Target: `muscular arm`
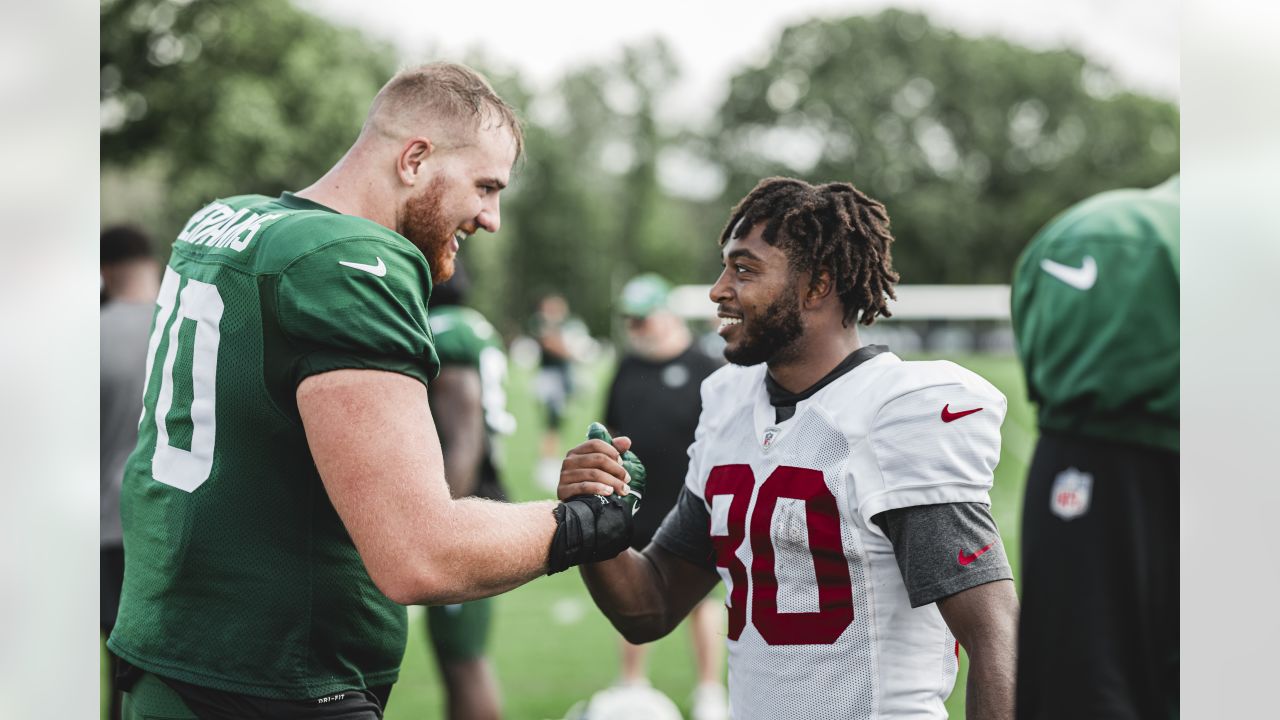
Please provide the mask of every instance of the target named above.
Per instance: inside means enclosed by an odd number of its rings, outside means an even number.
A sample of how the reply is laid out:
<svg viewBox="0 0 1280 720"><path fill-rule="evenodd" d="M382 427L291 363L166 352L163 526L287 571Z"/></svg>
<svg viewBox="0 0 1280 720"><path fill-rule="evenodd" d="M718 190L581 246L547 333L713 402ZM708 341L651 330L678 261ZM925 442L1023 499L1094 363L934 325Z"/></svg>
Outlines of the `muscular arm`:
<svg viewBox="0 0 1280 720"><path fill-rule="evenodd" d="M298 387L297 402L311 452L330 499L349 532L372 579L388 598L403 604L447 604L503 593L546 572L550 542L556 528L552 502L505 504L472 498L452 501L446 482L439 444L424 387L418 380L396 373L373 370L337 370L307 377ZM603 452L580 460L623 476L622 466L610 467ZM604 470L574 470L583 477L607 478Z"/></svg>
<svg viewBox="0 0 1280 720"><path fill-rule="evenodd" d="M450 365L442 368L436 380L432 382L428 390L431 414L438 419L437 427L443 452L445 478L454 498L459 498L474 495L478 481L478 470L484 451L485 426L481 398L481 379L479 371L471 367Z"/></svg>
<svg viewBox="0 0 1280 720"><path fill-rule="evenodd" d="M670 633L710 591L720 579L716 573L689 562L652 543L642 552L627 550L610 561L580 565L580 571L594 601L619 632L631 643L638 644L653 641Z"/></svg>
<svg viewBox="0 0 1280 720"><path fill-rule="evenodd" d="M893 543L896 558L913 608L935 602L950 628L970 656L967 702L967 716L979 720L1008 720L1013 717L1015 660L1018 605L1005 552L996 524L987 504L968 502L904 507L879 514L872 518ZM968 548L969 560L963 560Z"/></svg>
<svg viewBox="0 0 1280 720"><path fill-rule="evenodd" d="M962 591L938 601L937 605L945 621L968 654L970 661L966 694L966 717L976 720L1011 720L1014 716L1016 664L1016 636L1018 612L1018 600L1011 580L998 580Z"/></svg>

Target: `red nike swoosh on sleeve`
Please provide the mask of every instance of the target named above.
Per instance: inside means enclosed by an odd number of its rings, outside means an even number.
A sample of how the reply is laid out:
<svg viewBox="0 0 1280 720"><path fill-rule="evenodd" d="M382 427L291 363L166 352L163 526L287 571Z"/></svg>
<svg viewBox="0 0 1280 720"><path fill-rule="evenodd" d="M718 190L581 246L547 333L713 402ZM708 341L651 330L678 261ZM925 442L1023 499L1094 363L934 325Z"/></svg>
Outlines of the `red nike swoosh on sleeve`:
<svg viewBox="0 0 1280 720"><path fill-rule="evenodd" d="M983 410L981 407L969 410L953 412L949 411L949 402L941 411L941 418L944 423L948 423Z"/></svg>
<svg viewBox="0 0 1280 720"><path fill-rule="evenodd" d="M991 543L972 554L968 555L962 550L959 551L957 560L958 558L959 565L966 566L972 563L980 556L989 550L995 543Z"/></svg>

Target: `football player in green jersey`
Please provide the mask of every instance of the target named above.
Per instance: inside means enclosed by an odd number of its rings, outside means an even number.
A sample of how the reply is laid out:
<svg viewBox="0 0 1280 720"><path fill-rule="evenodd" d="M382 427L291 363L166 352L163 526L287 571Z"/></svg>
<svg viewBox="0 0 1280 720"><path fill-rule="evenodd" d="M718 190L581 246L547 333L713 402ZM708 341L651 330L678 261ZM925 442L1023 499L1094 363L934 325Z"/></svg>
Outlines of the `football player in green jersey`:
<svg viewBox="0 0 1280 720"><path fill-rule="evenodd" d="M1025 491L1022 538L1022 611L1019 631L1017 717L1021 720L1177 717L1179 698L1179 177L1152 188L1114 190L1088 198L1058 215L1036 234L1018 261L1011 292L1012 320L1030 399L1038 405L1039 436Z"/></svg>
<svg viewBox="0 0 1280 720"><path fill-rule="evenodd" d="M579 563L609 557L628 546L631 514L614 493L625 494L626 471L617 460L630 441L587 441L569 452L561 471L598 494L555 503L503 504L477 498L451 499L426 389L440 369L425 305L433 283L449 278L459 243L478 230L499 230L499 196L522 149L522 132L513 112L480 76L463 66L439 63L402 71L377 94L357 141L331 170L308 188L274 198L252 195L217 200L195 213L177 237L160 289L148 347L143 409L136 448L126 464L121 492L126 565L119 615L108 645L126 669L124 716L227 718L380 718L407 641L405 604L446 604L490 596Z"/></svg>
<svg viewBox="0 0 1280 720"><path fill-rule="evenodd" d="M505 382L507 362L501 338L491 324L476 310L463 306L470 283L463 265L458 263L450 280L434 287L429 303L430 325L441 366L439 377L430 385L428 394L441 442L447 482L454 497L482 497L494 500L506 499L499 476L499 438L514 431L517 421L506 409ZM449 720L495 720L501 716L501 704L497 679L485 653L491 627L492 599L485 598L463 603L429 607L427 614L430 643L445 689L446 715Z"/></svg>

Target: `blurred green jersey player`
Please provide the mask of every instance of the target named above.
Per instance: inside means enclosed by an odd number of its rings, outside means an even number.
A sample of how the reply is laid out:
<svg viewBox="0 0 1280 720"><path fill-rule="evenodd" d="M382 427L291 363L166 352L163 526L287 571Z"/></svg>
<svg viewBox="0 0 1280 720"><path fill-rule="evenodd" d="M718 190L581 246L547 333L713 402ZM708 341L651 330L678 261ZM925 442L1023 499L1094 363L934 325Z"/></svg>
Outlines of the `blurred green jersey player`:
<svg viewBox="0 0 1280 720"><path fill-rule="evenodd" d="M506 499L499 475L500 438L515 431L516 419L506 409L507 360L501 338L491 324L476 310L463 306L471 283L460 262L452 278L434 289L429 303L431 328L441 366L440 376L430 386L428 396L441 440L447 482L454 497L480 497L492 500ZM427 612L429 639L444 685L446 700L445 716L451 720L496 720L501 714L499 686L491 664L485 656L490 634L493 599L485 598L464 603L430 607Z"/></svg>
<svg viewBox="0 0 1280 720"><path fill-rule="evenodd" d="M1022 530L1022 611L1019 634L1017 715L1021 720L1175 717L1178 709L1179 595L1178 548L1179 476L1179 184L1177 176L1155 188L1115 190L1086 199L1050 221L1029 244L1018 264L1012 288L1012 322L1031 400L1038 405L1040 436L1027 481Z"/></svg>

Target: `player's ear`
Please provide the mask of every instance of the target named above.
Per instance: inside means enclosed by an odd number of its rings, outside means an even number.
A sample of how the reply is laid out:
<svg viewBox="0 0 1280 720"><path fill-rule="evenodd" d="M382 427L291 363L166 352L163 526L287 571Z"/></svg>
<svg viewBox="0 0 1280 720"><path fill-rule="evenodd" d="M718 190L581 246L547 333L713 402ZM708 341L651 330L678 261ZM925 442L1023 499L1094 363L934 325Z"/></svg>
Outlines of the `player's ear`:
<svg viewBox="0 0 1280 720"><path fill-rule="evenodd" d="M823 268L812 276L804 299L806 307L815 307L824 301L834 291L834 284L832 274L829 269Z"/></svg>
<svg viewBox="0 0 1280 720"><path fill-rule="evenodd" d="M403 184L413 186L425 178L425 165L435 149L430 139L418 136L408 140L402 148L396 160L396 173Z"/></svg>

